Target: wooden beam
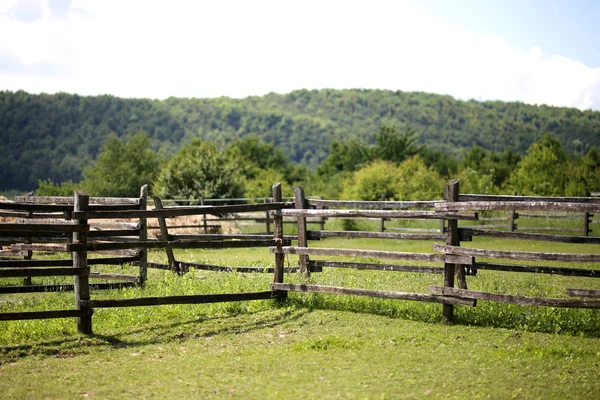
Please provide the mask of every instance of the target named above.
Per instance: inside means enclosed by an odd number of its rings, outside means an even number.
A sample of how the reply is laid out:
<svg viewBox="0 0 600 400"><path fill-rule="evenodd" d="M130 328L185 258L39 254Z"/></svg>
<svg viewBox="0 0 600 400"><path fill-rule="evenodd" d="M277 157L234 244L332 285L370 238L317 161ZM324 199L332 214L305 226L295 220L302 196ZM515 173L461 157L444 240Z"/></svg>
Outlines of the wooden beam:
<svg viewBox="0 0 600 400"><path fill-rule="evenodd" d="M565 235L556 235L532 233L516 232L500 231L481 229L477 229L458 227L461 238L474 236L489 237L514 239L531 240L568 243L577 243L600 244L600 237L573 236Z"/></svg>
<svg viewBox="0 0 600 400"><path fill-rule="evenodd" d="M287 202L280 202L276 203L268 203L214 206L171 207L165 208L162 210L139 210L107 211L74 212L71 218L103 219L138 218L154 218L163 217L168 218L180 216L212 214L226 214L242 212L251 212L275 210L293 207L293 203Z"/></svg>
<svg viewBox="0 0 600 400"><path fill-rule="evenodd" d="M317 240L321 238L334 237L361 238L374 238L400 240L444 240L447 235L439 234L402 233L375 232L359 231L340 231L322 230L320 231L307 231L307 236L309 240Z"/></svg>
<svg viewBox="0 0 600 400"><path fill-rule="evenodd" d="M439 212L483 211L516 210L554 211L577 212L582 212L586 211L593 212L600 212L600 204L576 203L543 201L531 202L509 201L504 202L474 201L470 202L444 203L435 204L435 210Z"/></svg>
<svg viewBox="0 0 600 400"><path fill-rule="evenodd" d="M478 220L478 214L473 212L464 213L454 212L421 211L401 210L358 210L314 209L284 209L281 211L283 216L306 217L350 218L384 218L436 220L441 219Z"/></svg>
<svg viewBox="0 0 600 400"><path fill-rule="evenodd" d="M278 290L309 293L320 293L342 295L349 295L382 298L404 300L408 300L429 302L469 306L476 306L476 301L468 299L459 299L451 297L441 296L434 296L426 294L400 292L352 288L329 286L301 284L271 283L272 290Z"/></svg>
<svg viewBox="0 0 600 400"><path fill-rule="evenodd" d="M458 298L484 300L530 306L542 306L566 308L587 308L596 309L600 308L600 301L573 300L569 299L549 298L543 298L511 295L491 293L438 286L430 286L430 290L433 294L438 295L454 296Z"/></svg>
<svg viewBox="0 0 600 400"><path fill-rule="evenodd" d="M42 285L20 286L0 286L0 294L32 293L51 292L66 292L74 290L74 284L58 284L56 285ZM137 287L138 283L136 282L115 282L111 283L90 283L90 290L119 290L125 288Z"/></svg>
<svg viewBox="0 0 600 400"><path fill-rule="evenodd" d="M182 296L148 297L143 298L125 299L97 300L90 300L85 303L86 307L95 308L133 307L140 306L150 306L176 304L197 304L242 301L271 299L275 294L271 291L265 291L263 292L251 292L245 293L223 294L192 295Z"/></svg>
<svg viewBox="0 0 600 400"><path fill-rule="evenodd" d="M567 276L592 277L600 278L600 270L561 267L539 266L521 265L503 264L499 264L483 262L477 262L473 264L473 268L484 270L492 270L512 272L535 273L549 274Z"/></svg>
<svg viewBox="0 0 600 400"><path fill-rule="evenodd" d="M311 270L315 269L322 269L323 267L340 268L347 268L365 270L377 270L386 271L403 272L424 273L443 274L444 270L442 267L409 265L385 264L367 263L336 261L310 260L310 264Z"/></svg>
<svg viewBox="0 0 600 400"><path fill-rule="evenodd" d="M549 253L492 250L478 249L444 245L434 244L433 251L441 252L447 254L462 255L476 257L499 258L518 260L545 261L583 262L600 262L600 254Z"/></svg>
<svg viewBox="0 0 600 400"><path fill-rule="evenodd" d="M338 200L308 199L308 205L314 207L344 207L349 208L372 209L378 210L393 209L429 209L434 208L435 204L442 202L442 200L434 201L358 201Z"/></svg>
<svg viewBox="0 0 600 400"><path fill-rule="evenodd" d="M370 250L341 249L331 248L317 248L295 247L283 247L279 249L276 247L270 247L269 249L271 253L278 254L302 254L324 256L338 256L355 257L380 258L406 260L413 260L433 262L444 262L445 256L440 254L420 253L397 252Z"/></svg>

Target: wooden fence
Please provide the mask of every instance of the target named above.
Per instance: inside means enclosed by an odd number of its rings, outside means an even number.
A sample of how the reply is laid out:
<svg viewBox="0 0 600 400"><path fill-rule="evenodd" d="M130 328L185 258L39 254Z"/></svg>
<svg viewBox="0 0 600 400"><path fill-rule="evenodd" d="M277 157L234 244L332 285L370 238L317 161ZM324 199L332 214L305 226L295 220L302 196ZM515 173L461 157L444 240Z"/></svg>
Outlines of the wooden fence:
<svg viewBox="0 0 600 400"><path fill-rule="evenodd" d="M600 199L588 197L578 198L559 198L512 196L460 195L458 181L454 181L445 187L444 201L428 202L362 202L305 200L301 188L297 188L295 200L296 208L292 210L282 210L277 214L298 217L298 245L294 247L271 247L270 251L277 255L299 254L301 271L307 275L325 268L348 268L371 270L434 273L443 275L443 282L430 287L430 293L413 293L305 284L289 284L283 282L283 272L276 273L273 290L354 295L434 302L443 303L443 322L452 322L454 305L475 306L478 299L525 305L584 308L600 308L600 301L581 299L538 298L468 290L467 276L481 270L548 274L596 278L600 277L600 269L547 266L516 265L513 260L550 261L577 263L600 262L600 254L543 253L508 251L494 251L460 246L460 241L472 241L476 236L504 239L533 240L554 242L600 244L600 238L594 237L492 230L483 226L463 228L458 226L458 221L476 221L482 211L566 212L592 213L600 211ZM380 218L384 220L403 219L441 219L447 221L447 229L442 233L396 233L378 232L312 231L307 229L303 219L309 216L324 216L330 218ZM442 244L433 243L431 253L407 253L383 251L330 248L309 248L309 241L327 237L362 238L375 238L395 240L419 240L446 241ZM325 256L359 257L398 260L425 261L429 265L407 265L373 262L335 261L311 259ZM587 289L569 289L566 295L582 297L600 297L600 291ZM328 210L313 210L314 206L325 206ZM276 260L276 269L281 269L283 265ZM432 211L417 210L434 206ZM439 263L439 266L429 266L431 262ZM482 257L494 262L479 261ZM354 209L333 209L350 207ZM455 288L455 275L458 282Z"/></svg>
<svg viewBox="0 0 600 400"><path fill-rule="evenodd" d="M12 313L0 313L0 320L76 317L79 331L91 334L93 309L99 308L240 301L286 297L288 292L313 292L432 302L443 304L443 322L452 322L454 305L475 306L478 299L519 304L561 307L600 308L600 301L586 299L600 296L600 291L583 288L570 289L567 294L582 298L575 299L539 298L473 291L468 289L466 276L479 270L492 270L600 278L600 270L569 267L519 265L514 260L600 263L599 254L578 254L496 251L460 246L461 241L472 241L474 237L491 237L499 239L540 240L555 242L600 244L600 237L542 234L459 227L458 221L477 221L481 211L537 211L595 213L600 212L600 198L546 198L536 197L460 195L458 180L445 186L444 200L432 202L373 202L306 199L301 187L296 187L293 202L283 202L280 184L274 184L272 201L256 204L180 206L164 207L160 198L154 198L155 210L146 210L146 195L143 189L139 199L128 199L125 204L95 204L85 193L77 192L71 204L0 203L13 216L37 218L36 213L62 213L66 221L50 224L36 223L0 224L0 236L13 247L16 238L56 239L58 234L63 241L50 243L55 248L73 255L69 265L55 264L46 260L4 260L0 265L2 276L44 276L53 275L74 276L75 309ZM137 251L140 268L139 283L146 282L147 267L166 268L181 274L191 267L210 270L232 269L220 266L191 263L175 259L173 248L242 248L246 247L267 247L274 256L273 282L269 288L259 292L94 300L90 298L90 268L95 262L90 253L113 251ZM430 293L419 293L305 284L284 283L285 273L297 271L307 276L325 268L350 268L366 270L396 271L440 274L440 285L430 286ZM169 233L168 219L179 216L215 214L252 213L269 213L273 223L273 235L215 234L176 235ZM307 218L337 218L420 219L446 221L447 227L442 233L413 233L313 230L307 229ZM375 238L389 240L432 240L432 251L425 253L309 247L309 242L332 237L355 238ZM100 221L108 221L112 224L138 219L137 236L125 237L123 230L116 229L110 234L95 235L90 228ZM361 257L412 262L407 264L391 263L319 260L311 257ZM146 251L153 248L166 250L168 265L146 263ZM156 218L161 232L157 239L146 238L148 218ZM293 218L297 226L298 236L284 236L284 217ZM299 254L299 267L284 269L284 259L286 254ZM10 251L31 250L35 248L25 246Z"/></svg>

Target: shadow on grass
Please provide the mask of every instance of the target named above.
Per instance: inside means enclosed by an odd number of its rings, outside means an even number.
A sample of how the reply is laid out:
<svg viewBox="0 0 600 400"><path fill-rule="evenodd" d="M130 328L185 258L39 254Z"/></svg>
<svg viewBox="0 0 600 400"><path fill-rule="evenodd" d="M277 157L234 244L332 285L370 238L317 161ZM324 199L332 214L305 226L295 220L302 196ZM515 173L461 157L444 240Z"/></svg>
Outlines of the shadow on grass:
<svg viewBox="0 0 600 400"><path fill-rule="evenodd" d="M145 326L138 329L123 331L113 335L97 334L86 336L80 336L22 345L0 347L0 364L13 361L18 358L33 356L47 356L61 358L72 357L104 349L112 349L133 348L156 344L177 342L192 339L204 338L221 335L241 334L275 327L287 322L292 322L311 312L309 309L292 309L288 307L284 309L278 308L266 311L247 312L221 316L208 316L191 320Z"/></svg>
<svg viewBox="0 0 600 400"><path fill-rule="evenodd" d="M531 307L500 303L480 301L476 307L455 307L454 325L458 325L509 329L543 333L574 335L596 338L600 337L600 311L592 309L574 309L547 307ZM442 305L435 303L381 299L351 296L315 294L291 294L288 298L288 304L297 308L343 311L370 314L434 324L441 324L442 316Z"/></svg>

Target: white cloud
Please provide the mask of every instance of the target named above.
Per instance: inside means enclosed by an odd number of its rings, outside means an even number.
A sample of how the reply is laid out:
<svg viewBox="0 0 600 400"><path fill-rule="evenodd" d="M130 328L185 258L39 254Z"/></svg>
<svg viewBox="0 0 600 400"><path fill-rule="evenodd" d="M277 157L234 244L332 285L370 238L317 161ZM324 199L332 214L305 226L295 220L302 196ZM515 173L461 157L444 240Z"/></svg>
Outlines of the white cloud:
<svg viewBox="0 0 600 400"><path fill-rule="evenodd" d="M32 22L17 21L10 13L20 2L0 0L0 89L45 92L67 91L88 95L107 93L125 97L199 97L259 95L273 91L282 93L301 88L373 88L427 91L448 94L461 98L494 99L600 109L600 71L559 55L546 55L536 47L527 52L511 46L501 37L478 36L460 27L427 15L423 10L407 2L389 1L356 2L344 1L221 1L152 1L74 0L70 8L62 1L60 13L54 12L46 0L40 0L42 12L40 20ZM3 57L21 65L28 73L16 73L3 67ZM42 71L45 65L62 72L56 76Z"/></svg>

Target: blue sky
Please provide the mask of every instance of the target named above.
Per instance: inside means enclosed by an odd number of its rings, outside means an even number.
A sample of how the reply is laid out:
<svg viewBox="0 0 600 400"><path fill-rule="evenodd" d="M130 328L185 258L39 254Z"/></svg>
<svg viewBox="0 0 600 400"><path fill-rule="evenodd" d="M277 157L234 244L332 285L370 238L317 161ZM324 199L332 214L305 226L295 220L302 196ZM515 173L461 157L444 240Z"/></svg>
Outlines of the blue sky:
<svg viewBox="0 0 600 400"><path fill-rule="evenodd" d="M482 0L302 0L204 1L168 0L0 0L0 90L24 90L34 93L68 92L84 95L110 94L123 97L167 98L172 97L244 97L272 92L285 93L295 89L350 88L369 88L440 93L464 99L517 101L600 110L600 53L595 47L600 41L600 26L594 19L600 15L600 1Z"/></svg>
<svg viewBox="0 0 600 400"><path fill-rule="evenodd" d="M476 33L504 37L508 43L525 50L534 47L540 47L545 53L562 55L584 63L590 67L600 67L600 52L597 47L600 36L600 1L596 0L421 0L416 2L434 14L453 23L462 25Z"/></svg>

